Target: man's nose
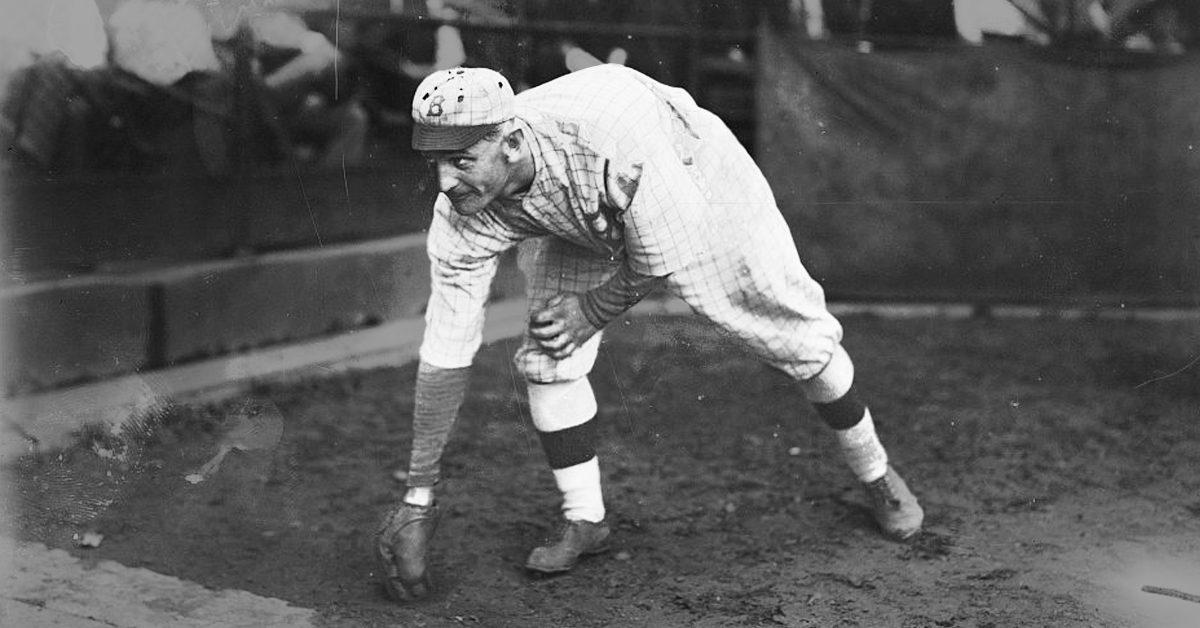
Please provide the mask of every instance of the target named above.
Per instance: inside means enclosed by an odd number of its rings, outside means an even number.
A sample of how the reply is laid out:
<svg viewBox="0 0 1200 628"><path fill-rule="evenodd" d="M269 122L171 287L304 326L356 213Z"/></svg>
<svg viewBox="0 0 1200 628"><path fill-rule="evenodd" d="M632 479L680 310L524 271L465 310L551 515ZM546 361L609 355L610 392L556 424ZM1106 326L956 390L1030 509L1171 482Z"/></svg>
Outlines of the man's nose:
<svg viewBox="0 0 1200 628"><path fill-rule="evenodd" d="M457 179L451 165L447 162L441 162L439 161L436 166L436 173L440 192L446 192L454 188L457 183Z"/></svg>

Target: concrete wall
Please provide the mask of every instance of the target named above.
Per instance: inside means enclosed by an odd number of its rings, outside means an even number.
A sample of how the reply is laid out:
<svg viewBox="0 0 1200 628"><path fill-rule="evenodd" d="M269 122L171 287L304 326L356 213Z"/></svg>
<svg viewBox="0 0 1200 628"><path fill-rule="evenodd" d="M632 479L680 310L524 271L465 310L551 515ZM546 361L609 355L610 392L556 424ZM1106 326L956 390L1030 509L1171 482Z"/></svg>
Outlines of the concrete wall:
<svg viewBox="0 0 1200 628"><path fill-rule="evenodd" d="M25 283L92 272L120 272L147 266L198 262L258 252L323 246L376 239L421 231L429 222L434 193L419 155L381 160L373 166L348 169L260 170L228 177L189 177L118 175L26 176L6 180L0 202L6 249L0 261L0 283Z"/></svg>
<svg viewBox="0 0 1200 628"><path fill-rule="evenodd" d="M64 384L124 374L145 367L150 363L148 330L153 328L150 284L138 281L86 279L65 281L6 290L0 296L0 318L3 322L0 367L4 393L11 394L49 388Z"/></svg>
<svg viewBox="0 0 1200 628"><path fill-rule="evenodd" d="M333 333L421 315L428 298L428 265L422 233L352 244L309 248L125 274L91 274L84 277L40 282L0 289L0 320L4 320L0 370L3 396L22 395L136 372L175 366L205 358L329 335ZM494 287L497 299L520 294L522 285L511 258L507 258Z"/></svg>

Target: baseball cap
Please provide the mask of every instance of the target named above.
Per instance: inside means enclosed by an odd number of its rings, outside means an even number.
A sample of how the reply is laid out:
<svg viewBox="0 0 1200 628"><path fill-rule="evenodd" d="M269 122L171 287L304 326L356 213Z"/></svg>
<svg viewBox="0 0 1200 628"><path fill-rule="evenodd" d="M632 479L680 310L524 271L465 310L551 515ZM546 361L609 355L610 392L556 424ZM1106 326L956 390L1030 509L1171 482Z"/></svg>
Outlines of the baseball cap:
<svg viewBox="0 0 1200 628"><path fill-rule="evenodd" d="M437 71L425 78L417 88L412 105L412 117L414 124L412 147L417 150L428 151L460 150L470 146L484 137L495 125L513 118L515 114L515 95L506 78L496 71L485 68L460 68Z"/></svg>

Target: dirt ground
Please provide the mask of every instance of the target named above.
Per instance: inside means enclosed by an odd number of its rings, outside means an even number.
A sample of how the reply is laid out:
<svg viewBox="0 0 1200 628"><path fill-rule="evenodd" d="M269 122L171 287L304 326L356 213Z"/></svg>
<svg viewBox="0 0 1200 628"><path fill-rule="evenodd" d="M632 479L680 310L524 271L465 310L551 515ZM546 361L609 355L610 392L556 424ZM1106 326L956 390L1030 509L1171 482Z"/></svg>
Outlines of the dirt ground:
<svg viewBox="0 0 1200 628"><path fill-rule="evenodd" d="M516 341L495 342L480 353L469 397L446 457L442 523L434 550L435 597L407 607L387 602L376 580L370 540L378 519L403 489L392 473L405 467L415 366L261 385L250 397L284 417L282 439L262 450L232 452L209 480L193 484L185 479L214 454L242 398L203 407L170 407L155 429L92 435L90 446L20 462L21 534L90 559L112 559L219 588L239 588L316 610L327 626L844 626L949 627L1200 626L1200 603L1142 591L1147 584L1200 594L1200 329L1196 324L1111 321L890 319L856 316L845 319L847 343L891 458L920 496L927 512L926 531L910 545L888 542L876 534L857 486L833 449L833 440L787 379L748 357L737 344L693 319L646 317L622 321L608 335L592 377L601 403L602 464L615 543L612 553L588 559L569 575L534 579L521 569L525 553L549 532L557 513L557 495L508 361ZM86 531L104 535L98 548L76 547Z"/></svg>

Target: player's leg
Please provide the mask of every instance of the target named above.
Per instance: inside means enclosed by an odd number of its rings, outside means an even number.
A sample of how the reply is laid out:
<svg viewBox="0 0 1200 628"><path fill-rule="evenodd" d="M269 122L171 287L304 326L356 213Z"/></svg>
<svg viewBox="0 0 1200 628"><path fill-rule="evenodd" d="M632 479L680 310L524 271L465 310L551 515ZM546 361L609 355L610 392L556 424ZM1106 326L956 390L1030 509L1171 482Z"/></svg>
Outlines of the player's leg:
<svg viewBox="0 0 1200 628"><path fill-rule="evenodd" d="M532 420L562 498L562 522L555 537L532 551L525 565L531 570L548 573L568 571L581 556L607 550L608 527L606 523L599 461L596 455L596 420L597 404L587 376L595 361L600 342L598 333L567 358L556 360L545 354L527 335L514 358L514 363L526 379ZM599 284L616 270L611 262L593 257L578 248L558 240L540 239L521 246L519 263L526 278L531 313L560 292L580 293Z"/></svg>
<svg viewBox="0 0 1200 628"><path fill-rule="evenodd" d="M877 521L889 538L909 538L919 530L924 512L902 480L888 464L887 454L875 431L872 416L853 385L853 363L841 344L842 326L826 308L823 290L802 266L785 223L780 219L765 219L750 235L754 246L732 246L671 277L671 289L702 314L743 339L760 358L798 380L806 396L832 431L847 464L866 489Z"/></svg>
<svg viewBox="0 0 1200 628"><path fill-rule="evenodd" d="M888 462L888 455L877 434L871 412L854 387L854 370L852 360L841 344L837 344L824 368L816 375L801 381L801 388L820 416L831 429L847 464L866 490L872 512L884 533L895 540L905 540L919 532L923 521L923 509L904 481Z"/></svg>
<svg viewBox="0 0 1200 628"><path fill-rule="evenodd" d="M547 460L562 498L561 506L562 520L554 536L544 544L533 549L527 558L526 568L545 573L563 572L572 568L581 556L606 551L609 533L603 496L601 474L596 449L596 403L587 376L568 381L548 383L528 382L531 415Z"/></svg>
<svg viewBox="0 0 1200 628"><path fill-rule="evenodd" d="M721 232L723 239L707 242L709 248L687 267L670 275L668 286L698 312L744 340L759 357L798 380L826 423L831 427L849 466L868 490L877 520L888 535L900 539L914 534L923 516L919 505L889 465L865 405L853 390L853 366L841 345L842 327L827 309L823 290L802 265L789 227L778 210L769 183L747 151L723 122L710 112L690 110L690 123L700 129L698 142L677 131L692 166L688 170L715 209L730 214Z"/></svg>

